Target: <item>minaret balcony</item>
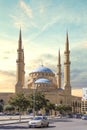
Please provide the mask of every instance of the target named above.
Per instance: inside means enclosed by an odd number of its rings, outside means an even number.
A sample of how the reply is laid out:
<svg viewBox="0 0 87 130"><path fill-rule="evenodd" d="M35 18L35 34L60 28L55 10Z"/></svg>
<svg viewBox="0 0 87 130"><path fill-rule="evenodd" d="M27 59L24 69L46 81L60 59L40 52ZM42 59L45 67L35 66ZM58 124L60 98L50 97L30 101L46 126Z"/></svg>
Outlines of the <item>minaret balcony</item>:
<svg viewBox="0 0 87 130"><path fill-rule="evenodd" d="M23 52L23 49L17 49L18 54L19 53Z"/></svg>
<svg viewBox="0 0 87 130"><path fill-rule="evenodd" d="M72 63L70 61L68 62L64 62L64 65L68 65Z"/></svg>
<svg viewBox="0 0 87 130"><path fill-rule="evenodd" d="M64 54L69 54L70 53L69 49L68 51L65 51Z"/></svg>

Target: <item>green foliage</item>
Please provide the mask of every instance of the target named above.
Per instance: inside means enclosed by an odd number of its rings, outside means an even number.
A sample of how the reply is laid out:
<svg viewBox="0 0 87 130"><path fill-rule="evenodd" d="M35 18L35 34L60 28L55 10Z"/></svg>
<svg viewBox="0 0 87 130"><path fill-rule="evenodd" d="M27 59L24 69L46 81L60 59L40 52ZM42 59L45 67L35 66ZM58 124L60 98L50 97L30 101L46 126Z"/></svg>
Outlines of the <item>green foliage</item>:
<svg viewBox="0 0 87 130"><path fill-rule="evenodd" d="M36 92L35 95L34 94L31 94L31 95L30 94L28 98L29 98L30 106L32 109L35 101L35 109L37 112L39 110L46 106L47 100L45 99L45 97L43 93L40 92ZM35 97L34 97L35 96Z"/></svg>
<svg viewBox="0 0 87 130"><path fill-rule="evenodd" d="M45 108L51 110L55 110L55 104L51 103L48 99L47 102L47 103Z"/></svg>
<svg viewBox="0 0 87 130"><path fill-rule="evenodd" d="M9 105L5 105L4 108L5 111L11 111L15 110L15 107L14 106L7 104Z"/></svg>
<svg viewBox="0 0 87 130"><path fill-rule="evenodd" d="M72 107L68 105L58 105L57 107L56 105L56 110L58 110L61 114L66 113L68 113L72 111Z"/></svg>
<svg viewBox="0 0 87 130"><path fill-rule="evenodd" d="M4 103L3 99L0 99L0 104L3 105L4 105Z"/></svg>
<svg viewBox="0 0 87 130"><path fill-rule="evenodd" d="M4 111L3 110L4 103L3 99L0 99L0 112Z"/></svg>
<svg viewBox="0 0 87 130"><path fill-rule="evenodd" d="M0 112L4 111L3 110L3 107L1 103L0 105Z"/></svg>
<svg viewBox="0 0 87 130"><path fill-rule="evenodd" d="M41 109L45 108L46 112L48 109L48 111L51 110L55 110L55 104L51 103L48 99L46 99L44 94L41 92L35 92L37 93L33 93L30 95L29 95L28 99L29 97L30 107L31 108L33 109L34 105L35 102L35 111L39 111ZM34 96L35 96L35 97L34 98Z"/></svg>
<svg viewBox="0 0 87 130"><path fill-rule="evenodd" d="M29 105L29 101L26 96L22 93L18 93L20 94L17 94L13 97L10 98L9 103L21 112L27 109Z"/></svg>

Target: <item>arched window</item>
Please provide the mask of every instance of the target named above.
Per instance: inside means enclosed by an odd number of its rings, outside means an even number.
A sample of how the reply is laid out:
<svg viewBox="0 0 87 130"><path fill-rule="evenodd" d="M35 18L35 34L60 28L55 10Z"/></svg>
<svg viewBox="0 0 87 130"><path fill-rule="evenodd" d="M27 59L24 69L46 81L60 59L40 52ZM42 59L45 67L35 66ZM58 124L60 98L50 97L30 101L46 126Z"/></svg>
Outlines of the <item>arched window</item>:
<svg viewBox="0 0 87 130"><path fill-rule="evenodd" d="M64 101L60 100L60 104L63 104L63 102Z"/></svg>
<svg viewBox="0 0 87 130"><path fill-rule="evenodd" d="M4 105L4 100L2 99L0 99L0 104L3 105Z"/></svg>

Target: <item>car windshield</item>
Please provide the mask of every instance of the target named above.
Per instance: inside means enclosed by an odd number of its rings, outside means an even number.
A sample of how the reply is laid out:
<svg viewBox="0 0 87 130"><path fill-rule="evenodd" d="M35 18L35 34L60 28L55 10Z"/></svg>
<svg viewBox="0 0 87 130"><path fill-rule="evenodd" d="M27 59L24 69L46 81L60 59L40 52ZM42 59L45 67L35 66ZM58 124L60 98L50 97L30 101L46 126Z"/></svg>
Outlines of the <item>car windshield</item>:
<svg viewBox="0 0 87 130"><path fill-rule="evenodd" d="M87 117L87 115L82 115L85 117Z"/></svg>
<svg viewBox="0 0 87 130"><path fill-rule="evenodd" d="M34 117L33 120L42 120L42 117Z"/></svg>

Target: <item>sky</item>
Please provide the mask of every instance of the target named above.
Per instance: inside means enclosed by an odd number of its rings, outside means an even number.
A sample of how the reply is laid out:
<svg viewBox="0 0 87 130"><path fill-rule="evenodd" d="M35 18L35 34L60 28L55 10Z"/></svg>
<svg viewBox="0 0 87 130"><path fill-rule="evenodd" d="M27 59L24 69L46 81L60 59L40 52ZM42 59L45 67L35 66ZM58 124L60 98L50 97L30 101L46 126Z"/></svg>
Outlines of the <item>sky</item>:
<svg viewBox="0 0 87 130"><path fill-rule="evenodd" d="M82 88L87 88L87 0L0 0L0 92L12 92L14 91L14 87L16 83L16 67L17 51L18 45L19 31L21 26L22 34L22 42L24 50L25 64L25 71L26 81L25 85L27 84L28 76L31 71L36 68L42 64L47 67L50 68L56 75L57 69L58 50L60 49L61 58L62 72L62 84L63 86L64 64L64 52L65 48L66 36L67 30L69 38L70 58L71 63L70 67L71 85L73 92L72 90L73 95L80 95L81 97L82 92Z"/></svg>

